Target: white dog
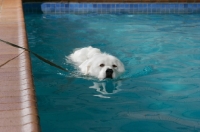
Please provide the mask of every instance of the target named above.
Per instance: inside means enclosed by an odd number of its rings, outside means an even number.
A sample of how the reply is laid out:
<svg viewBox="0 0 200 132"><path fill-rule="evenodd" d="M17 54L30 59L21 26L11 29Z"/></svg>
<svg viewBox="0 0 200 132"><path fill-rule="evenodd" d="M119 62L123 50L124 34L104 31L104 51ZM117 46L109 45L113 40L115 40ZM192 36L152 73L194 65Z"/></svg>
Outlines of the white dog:
<svg viewBox="0 0 200 132"><path fill-rule="evenodd" d="M79 49L74 51L68 58L74 62L80 69L83 74L93 76L98 78L101 80L105 79L106 78L115 78L125 71L123 63L115 57L111 55L104 53L103 53L98 49L90 46L88 47Z"/></svg>

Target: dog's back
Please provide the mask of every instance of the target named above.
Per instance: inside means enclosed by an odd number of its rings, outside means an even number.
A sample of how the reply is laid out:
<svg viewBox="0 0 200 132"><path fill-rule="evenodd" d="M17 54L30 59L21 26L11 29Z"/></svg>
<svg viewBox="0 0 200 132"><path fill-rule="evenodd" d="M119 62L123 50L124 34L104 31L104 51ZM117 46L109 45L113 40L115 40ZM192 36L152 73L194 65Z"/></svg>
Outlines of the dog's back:
<svg viewBox="0 0 200 132"><path fill-rule="evenodd" d="M91 47L91 46L88 47L82 48L74 51L74 53L73 53L69 56L72 61L76 63L80 64L87 60L88 59L92 58L94 55L102 53L101 52L99 49Z"/></svg>

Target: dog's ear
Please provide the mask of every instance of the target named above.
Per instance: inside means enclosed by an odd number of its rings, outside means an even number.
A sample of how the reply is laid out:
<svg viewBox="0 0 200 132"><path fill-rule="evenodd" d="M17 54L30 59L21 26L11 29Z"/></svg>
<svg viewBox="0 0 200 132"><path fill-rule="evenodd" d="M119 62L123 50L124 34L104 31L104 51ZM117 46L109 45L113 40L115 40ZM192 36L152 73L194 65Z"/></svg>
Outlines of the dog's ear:
<svg viewBox="0 0 200 132"><path fill-rule="evenodd" d="M117 64L118 62L118 72L123 73L125 70L123 63L118 60Z"/></svg>
<svg viewBox="0 0 200 132"><path fill-rule="evenodd" d="M82 73L86 75L90 74L89 73L90 65L90 61L86 60L86 61L82 63L79 67L80 68Z"/></svg>

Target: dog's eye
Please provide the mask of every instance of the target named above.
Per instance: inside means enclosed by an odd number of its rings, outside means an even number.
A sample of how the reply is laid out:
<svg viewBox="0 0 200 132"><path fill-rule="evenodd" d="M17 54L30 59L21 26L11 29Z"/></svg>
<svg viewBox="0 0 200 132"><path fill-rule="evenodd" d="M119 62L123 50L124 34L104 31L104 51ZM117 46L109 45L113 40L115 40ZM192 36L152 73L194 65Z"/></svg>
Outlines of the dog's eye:
<svg viewBox="0 0 200 132"><path fill-rule="evenodd" d="M104 67L104 64L100 64L100 67Z"/></svg>
<svg viewBox="0 0 200 132"><path fill-rule="evenodd" d="M113 65L114 68L118 66L114 65Z"/></svg>

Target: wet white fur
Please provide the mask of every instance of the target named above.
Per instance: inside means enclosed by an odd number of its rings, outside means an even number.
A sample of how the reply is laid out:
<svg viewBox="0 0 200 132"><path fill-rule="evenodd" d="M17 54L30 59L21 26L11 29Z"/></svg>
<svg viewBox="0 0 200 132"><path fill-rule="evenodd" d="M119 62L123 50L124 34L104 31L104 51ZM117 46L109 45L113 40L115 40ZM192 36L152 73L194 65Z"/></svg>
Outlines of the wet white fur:
<svg viewBox="0 0 200 132"><path fill-rule="evenodd" d="M113 56L106 53L102 53L99 49L89 46L89 47L82 48L74 51L68 58L78 66L83 74L93 76L98 78L101 80L105 78L106 76L106 71L108 68L113 70L113 74L112 77L115 78L125 71L123 63L120 60ZM102 64L106 65L104 67L100 67L101 63ZM113 67L113 65L115 65L118 67Z"/></svg>

